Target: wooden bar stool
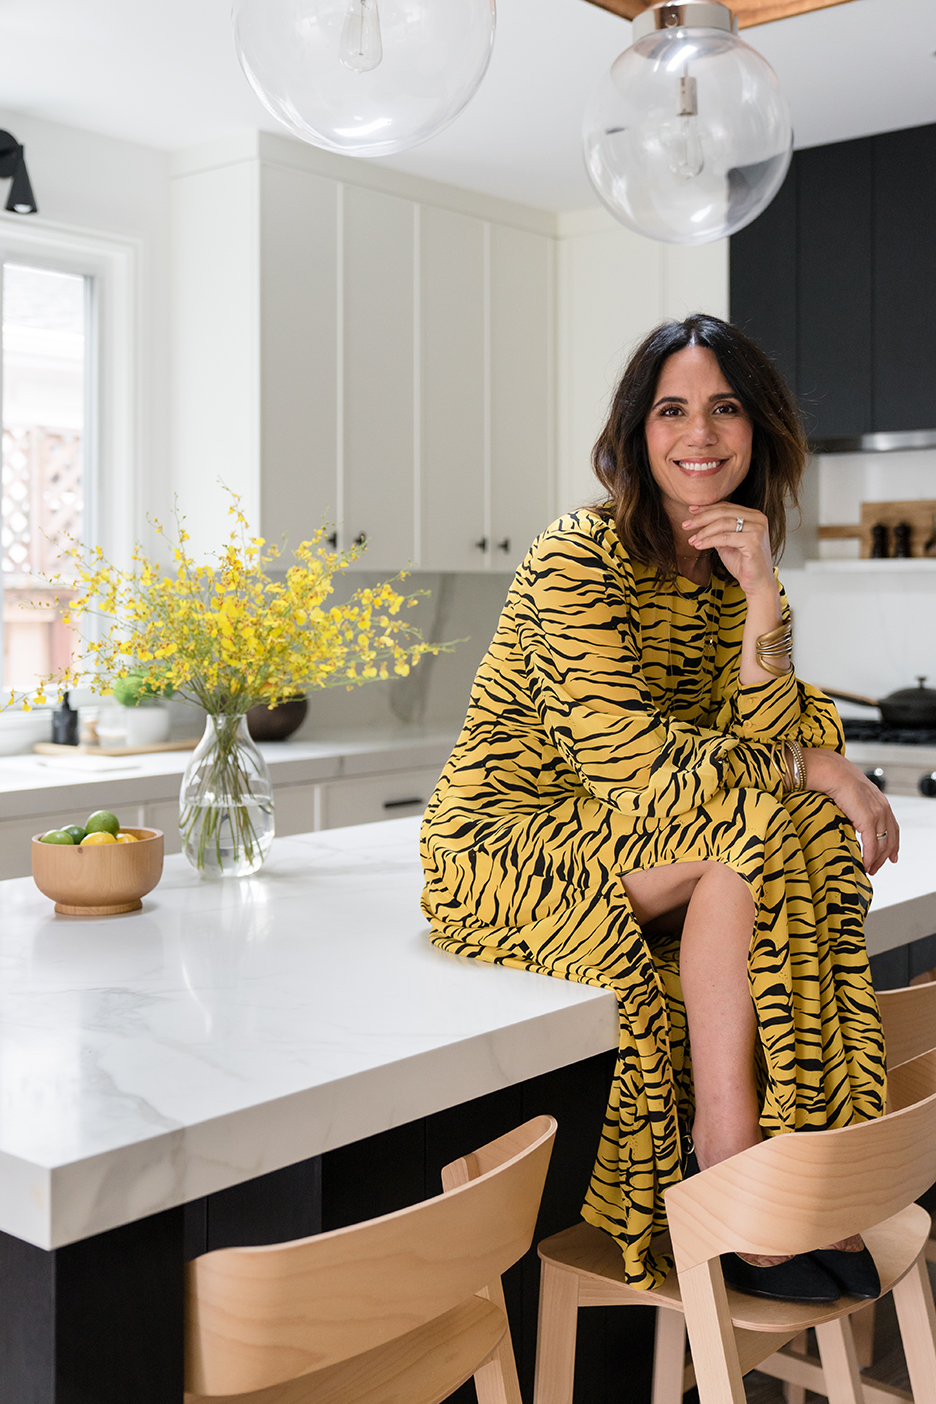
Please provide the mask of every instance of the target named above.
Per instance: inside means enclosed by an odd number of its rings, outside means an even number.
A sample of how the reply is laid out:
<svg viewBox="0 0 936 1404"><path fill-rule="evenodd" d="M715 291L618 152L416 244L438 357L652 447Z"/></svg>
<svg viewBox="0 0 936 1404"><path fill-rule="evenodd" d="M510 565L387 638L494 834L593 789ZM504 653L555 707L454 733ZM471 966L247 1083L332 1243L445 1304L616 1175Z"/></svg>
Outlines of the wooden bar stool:
<svg viewBox="0 0 936 1404"><path fill-rule="evenodd" d="M936 1048L936 981L921 979L913 985L876 992L884 1030L888 1069L891 1070ZM872 1365L874 1356L874 1336L876 1317L876 1302L871 1302L852 1317L852 1326L857 1361L862 1371ZM805 1404L805 1389L803 1385L785 1382L784 1389L785 1404ZM807 1343L805 1336L790 1343L789 1352L806 1356ZM936 1241L930 1236L924 1248L924 1257L929 1261L936 1261ZM870 1380L864 1380L865 1390L869 1404L876 1387ZM813 1392L823 1393L821 1385L814 1382L811 1386ZM892 1097L888 1106L894 1106Z"/></svg>
<svg viewBox="0 0 936 1404"><path fill-rule="evenodd" d="M666 1202L676 1269L656 1291L640 1292L624 1284L621 1255L610 1237L582 1223L541 1243L542 1271L535 1404L571 1404L577 1311L580 1306L621 1304L658 1307L653 1404L677 1404L693 1380L684 1374L684 1324L688 1332L701 1404L744 1404L743 1374L756 1367L813 1389L824 1373L831 1404L861 1404L863 1396L848 1318L865 1304L849 1297L827 1307L758 1299L726 1289L718 1255L731 1251L770 1254L805 1252L860 1231L875 1257L884 1291L893 1291L916 1404L936 1404L936 1318L923 1253L930 1229L929 1215L912 1201L936 1180L936 1054L928 1054L893 1073L895 1104L904 1107L880 1119L837 1130L774 1137L667 1190ZM780 1353L781 1347L813 1326L816 1330L823 1367Z"/></svg>
<svg viewBox="0 0 936 1404"><path fill-rule="evenodd" d="M500 1278L530 1247L556 1128L553 1117L541 1116L444 1168L442 1195L397 1212L310 1238L270 1246L219 1250L197 1258L188 1268L186 1342L186 1404L389 1404L437 1404L474 1374L479 1404L521 1404Z"/></svg>

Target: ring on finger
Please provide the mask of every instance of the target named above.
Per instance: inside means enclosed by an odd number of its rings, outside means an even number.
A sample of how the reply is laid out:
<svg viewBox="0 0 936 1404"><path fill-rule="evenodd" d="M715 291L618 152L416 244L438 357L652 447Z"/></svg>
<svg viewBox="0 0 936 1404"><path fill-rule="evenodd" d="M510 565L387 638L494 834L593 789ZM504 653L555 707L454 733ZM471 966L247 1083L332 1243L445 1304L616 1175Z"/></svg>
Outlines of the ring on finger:
<svg viewBox="0 0 936 1404"><path fill-rule="evenodd" d="M878 839L886 838L888 835L888 831L886 830L881 833L876 833L875 836Z"/></svg>
<svg viewBox="0 0 936 1404"><path fill-rule="evenodd" d="M743 517L738 517L736 520L736 525L735 529L736 533L740 533L744 527L744 521Z"/></svg>

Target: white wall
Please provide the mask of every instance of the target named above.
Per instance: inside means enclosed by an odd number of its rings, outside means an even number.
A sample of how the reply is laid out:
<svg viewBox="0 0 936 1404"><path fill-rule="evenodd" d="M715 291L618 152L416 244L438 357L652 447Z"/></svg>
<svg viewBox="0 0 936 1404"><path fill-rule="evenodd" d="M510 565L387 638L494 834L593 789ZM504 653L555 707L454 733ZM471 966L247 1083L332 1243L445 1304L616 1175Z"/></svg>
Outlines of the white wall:
<svg viewBox="0 0 936 1404"><path fill-rule="evenodd" d="M557 510L561 512L596 499L597 484L590 467L590 452L606 416L611 393L628 355L648 331L667 318L681 319L693 311L728 317L728 240L694 248L659 244L635 234L616 223L604 209L595 208L558 216L558 328L559 366Z"/></svg>
<svg viewBox="0 0 936 1404"><path fill-rule="evenodd" d="M145 537L146 512L165 516L170 504L168 394L169 322L167 297L169 282L169 156L163 152L0 109L0 127L12 132L25 147L27 165L39 209L38 216L17 216L0 211L0 247L5 234L21 240L33 228L37 233L63 230L132 241L136 251L138 340L135 394L135 431L130 460L121 464L120 471L126 475L134 534ZM3 182L0 191L5 199L8 186Z"/></svg>

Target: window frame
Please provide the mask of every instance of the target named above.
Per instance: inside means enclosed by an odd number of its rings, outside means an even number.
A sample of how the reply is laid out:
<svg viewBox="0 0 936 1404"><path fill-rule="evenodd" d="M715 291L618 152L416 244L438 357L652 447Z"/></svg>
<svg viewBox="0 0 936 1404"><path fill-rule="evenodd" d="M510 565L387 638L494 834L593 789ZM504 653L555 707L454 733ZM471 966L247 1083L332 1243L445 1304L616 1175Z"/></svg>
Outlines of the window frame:
<svg viewBox="0 0 936 1404"><path fill-rule="evenodd" d="M139 279L140 241L111 237L30 218L27 226L22 217L0 217L0 281L3 265L9 261L86 277L86 423L83 438L83 536L85 545L99 545L110 560L122 567L129 567L134 545L140 489ZM0 579L0 659L2 655L2 609L3 583Z"/></svg>

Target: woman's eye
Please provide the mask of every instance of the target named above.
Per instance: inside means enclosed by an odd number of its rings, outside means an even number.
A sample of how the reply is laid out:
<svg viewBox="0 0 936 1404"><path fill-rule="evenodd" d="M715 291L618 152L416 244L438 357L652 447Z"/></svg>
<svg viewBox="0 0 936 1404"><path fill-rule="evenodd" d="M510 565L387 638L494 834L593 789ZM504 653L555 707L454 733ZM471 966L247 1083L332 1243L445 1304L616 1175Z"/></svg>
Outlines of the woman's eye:
<svg viewBox="0 0 936 1404"><path fill-rule="evenodd" d="M735 404L728 402L716 406L716 413L723 411L730 414L737 414L739 411L739 407Z"/></svg>

